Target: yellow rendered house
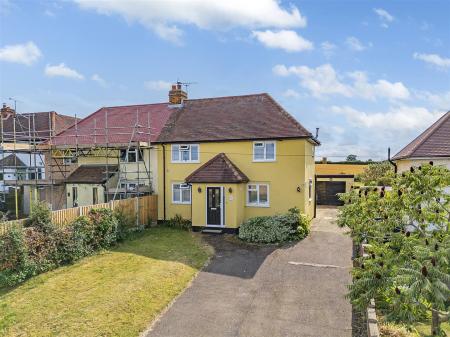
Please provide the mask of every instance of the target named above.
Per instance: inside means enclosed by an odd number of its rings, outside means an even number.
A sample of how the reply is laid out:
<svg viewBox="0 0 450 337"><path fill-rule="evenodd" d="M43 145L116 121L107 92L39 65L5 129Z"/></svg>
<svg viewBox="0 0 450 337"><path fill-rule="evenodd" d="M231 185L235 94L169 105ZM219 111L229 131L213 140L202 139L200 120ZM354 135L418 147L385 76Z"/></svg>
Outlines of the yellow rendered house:
<svg viewBox="0 0 450 337"><path fill-rule="evenodd" d="M315 209L315 191L314 180L315 170L314 153L319 141L287 112L268 94L260 94L200 99L187 99L187 95L180 87L174 86L169 96L173 111L153 146L157 153L158 177L157 189L159 220L167 220L178 214L187 219L191 219L194 229L211 228L232 232L237 230L242 222L252 217L270 215L286 212L289 208L298 207L300 211L313 218Z"/></svg>

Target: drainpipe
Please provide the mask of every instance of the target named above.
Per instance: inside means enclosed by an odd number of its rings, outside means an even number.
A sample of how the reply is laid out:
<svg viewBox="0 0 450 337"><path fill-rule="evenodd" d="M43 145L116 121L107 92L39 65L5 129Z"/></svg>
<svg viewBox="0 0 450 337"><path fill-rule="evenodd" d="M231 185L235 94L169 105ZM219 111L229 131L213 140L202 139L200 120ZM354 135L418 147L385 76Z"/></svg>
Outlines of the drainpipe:
<svg viewBox="0 0 450 337"><path fill-rule="evenodd" d="M163 219L165 222L166 218L166 162L165 158L166 156L165 149L165 145L164 144L160 144L162 145L163 153Z"/></svg>
<svg viewBox="0 0 450 337"><path fill-rule="evenodd" d="M388 151L388 159L389 163L393 165L394 167L394 172L397 173L397 164L393 161L391 159L390 152L391 154L390 148L389 146Z"/></svg>

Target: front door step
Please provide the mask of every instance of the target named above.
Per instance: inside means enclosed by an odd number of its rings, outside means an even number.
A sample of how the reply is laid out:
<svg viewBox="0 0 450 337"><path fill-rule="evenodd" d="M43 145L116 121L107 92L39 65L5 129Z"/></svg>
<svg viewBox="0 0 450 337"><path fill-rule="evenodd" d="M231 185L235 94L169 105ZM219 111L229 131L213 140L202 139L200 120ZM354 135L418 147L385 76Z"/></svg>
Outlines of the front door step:
<svg viewBox="0 0 450 337"><path fill-rule="evenodd" d="M202 231L202 233L211 234L222 234L223 232L223 230L218 228L217 229L215 228L204 228Z"/></svg>

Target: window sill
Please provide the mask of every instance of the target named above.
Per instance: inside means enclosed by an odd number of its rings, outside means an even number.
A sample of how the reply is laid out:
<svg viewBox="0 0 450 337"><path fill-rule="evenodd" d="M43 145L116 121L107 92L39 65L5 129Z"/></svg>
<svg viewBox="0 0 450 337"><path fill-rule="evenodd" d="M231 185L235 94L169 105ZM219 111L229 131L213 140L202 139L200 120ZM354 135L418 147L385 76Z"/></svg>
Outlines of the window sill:
<svg viewBox="0 0 450 337"><path fill-rule="evenodd" d="M200 163L199 159L198 161L171 161L171 163L178 164L187 164L196 163Z"/></svg>
<svg viewBox="0 0 450 337"><path fill-rule="evenodd" d="M246 207L264 208L269 208L270 206L270 204L246 204Z"/></svg>
<svg viewBox="0 0 450 337"><path fill-rule="evenodd" d="M253 159L253 162L263 163L268 162L276 162L276 159L266 160L257 160Z"/></svg>
<svg viewBox="0 0 450 337"><path fill-rule="evenodd" d="M172 204L179 205L189 205L192 203L190 202L176 202L172 201Z"/></svg>

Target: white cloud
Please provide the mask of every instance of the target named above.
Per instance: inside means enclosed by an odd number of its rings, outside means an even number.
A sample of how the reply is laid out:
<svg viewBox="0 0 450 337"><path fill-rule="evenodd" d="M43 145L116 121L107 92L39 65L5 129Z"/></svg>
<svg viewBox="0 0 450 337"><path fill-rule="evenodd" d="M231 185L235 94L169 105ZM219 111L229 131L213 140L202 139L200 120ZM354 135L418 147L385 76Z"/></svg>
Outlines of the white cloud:
<svg viewBox="0 0 450 337"><path fill-rule="evenodd" d="M45 75L51 77L59 77L57 76L80 80L84 79L84 76L75 70L68 67L63 63L58 64L60 65L46 65L45 70Z"/></svg>
<svg viewBox="0 0 450 337"><path fill-rule="evenodd" d="M450 58L442 57L440 55L434 54L429 54L417 53L417 52L413 54L414 59L420 60L437 67L443 69L445 69L450 68Z"/></svg>
<svg viewBox="0 0 450 337"><path fill-rule="evenodd" d="M380 8L374 8L374 11L378 16L381 22L381 26L384 28L388 28L389 27L389 23L393 22L395 18L388 12L384 9Z"/></svg>
<svg viewBox="0 0 450 337"><path fill-rule="evenodd" d="M438 93L432 93L428 91L416 91L415 93L415 97L426 102L433 107L437 109L442 111L446 111L450 110L450 91Z"/></svg>
<svg viewBox="0 0 450 337"><path fill-rule="evenodd" d="M284 65L276 65L273 69L274 74L285 77L290 75L294 75L300 78L300 85L311 93L315 98L322 98L329 95L340 95L346 97L357 97L365 99L374 100L381 98L385 98L393 100L410 98L410 91L400 82L393 83L386 80L380 79L375 82L370 82L367 77L366 73L359 71L350 73L345 76L340 76L330 64L325 64L315 68L311 68L306 66L295 66L287 67ZM344 79L349 79L351 83L345 83Z"/></svg>
<svg viewBox="0 0 450 337"><path fill-rule="evenodd" d="M338 47L334 44L328 41L325 41L321 43L321 48L326 57L328 57L332 56L334 52L337 48Z"/></svg>
<svg viewBox="0 0 450 337"><path fill-rule="evenodd" d="M346 42L345 42L349 49L359 52L366 50L367 48L360 40L355 37L351 36L346 39Z"/></svg>
<svg viewBox="0 0 450 337"><path fill-rule="evenodd" d="M283 96L290 98L298 98L302 95L296 91L292 89L287 89L283 94Z"/></svg>
<svg viewBox="0 0 450 337"><path fill-rule="evenodd" d="M130 22L138 22L154 32L161 38L180 44L181 42L182 30L176 25L194 25L202 29L211 29L224 30L236 27L242 27L251 29L266 28L284 28L305 27L307 23L306 17L302 16L298 8L292 5L288 8L283 8L277 0L250 0L246 1L236 0L182 0L160 1L143 1L135 0L123 1L83 0L73 0L83 9L95 10L101 14L107 15L116 14L120 15Z"/></svg>
<svg viewBox="0 0 450 337"><path fill-rule="evenodd" d="M374 132L397 131L401 131L422 130L424 126L430 125L439 118L442 113L440 112L433 112L423 107L399 105L400 106L390 107L389 112L379 112L371 113L358 110L348 106L332 106L330 111L345 116L348 122L354 126L366 128L373 130Z"/></svg>
<svg viewBox="0 0 450 337"><path fill-rule="evenodd" d="M8 45L0 49L0 60L17 63L21 63L29 66L37 61L42 55L41 51L39 49L33 42L30 41L24 44Z"/></svg>
<svg viewBox="0 0 450 337"><path fill-rule="evenodd" d="M161 80L156 80L158 81L146 81L144 84L145 88L152 91L166 91L170 90L172 83L170 82L165 81Z"/></svg>
<svg viewBox="0 0 450 337"><path fill-rule="evenodd" d="M269 48L277 48L282 49L288 52L297 52L314 49L313 43L305 39L299 35L295 31L289 30L283 30L277 31L268 30L264 31L253 31L252 35L258 39L264 45Z"/></svg>
<svg viewBox="0 0 450 337"><path fill-rule="evenodd" d="M101 86L103 87L107 87L108 85L108 84L101 76L97 74L93 74L91 77L91 81L92 80L96 82Z"/></svg>

